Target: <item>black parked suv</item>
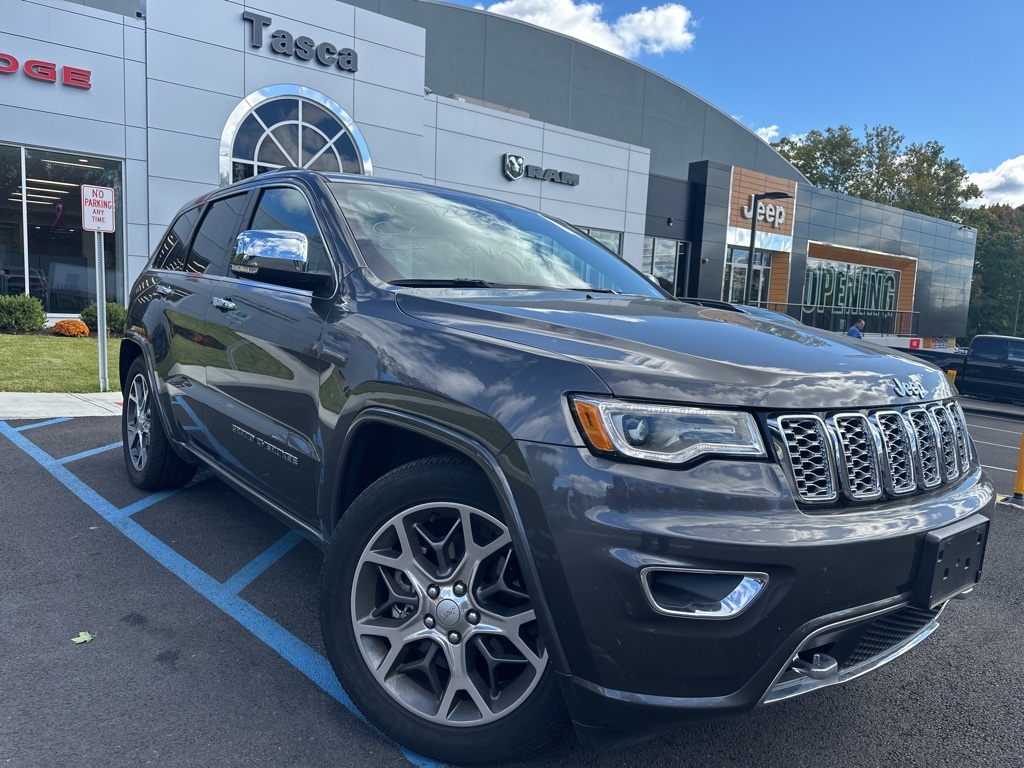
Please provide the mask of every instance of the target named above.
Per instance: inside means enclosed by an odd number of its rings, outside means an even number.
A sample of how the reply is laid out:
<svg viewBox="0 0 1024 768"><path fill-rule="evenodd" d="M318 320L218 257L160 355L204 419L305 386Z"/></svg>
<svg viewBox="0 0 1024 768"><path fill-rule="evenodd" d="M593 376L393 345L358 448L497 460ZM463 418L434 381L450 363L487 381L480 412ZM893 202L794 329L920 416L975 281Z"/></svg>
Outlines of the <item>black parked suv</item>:
<svg viewBox="0 0 1024 768"><path fill-rule="evenodd" d="M537 746L556 731L566 709L585 743L607 747L636 741L683 721L738 712L851 679L900 655L932 632L949 599L969 591L980 576L994 489L982 473L951 385L940 371L897 354L792 323L675 301L638 272L572 227L515 206L432 187L299 171L261 175L194 200L177 216L133 289L120 357L125 464L134 484L149 489L184 484L200 465L325 548L320 617L328 656L347 692L370 721L412 749L448 761L504 758Z"/></svg>

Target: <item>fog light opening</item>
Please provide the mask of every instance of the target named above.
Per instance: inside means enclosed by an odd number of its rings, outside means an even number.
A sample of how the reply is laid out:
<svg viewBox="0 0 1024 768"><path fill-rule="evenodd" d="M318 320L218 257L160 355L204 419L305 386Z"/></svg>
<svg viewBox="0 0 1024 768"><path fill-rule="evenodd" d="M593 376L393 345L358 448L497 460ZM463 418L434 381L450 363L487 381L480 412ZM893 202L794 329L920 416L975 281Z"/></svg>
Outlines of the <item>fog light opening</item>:
<svg viewBox="0 0 1024 768"><path fill-rule="evenodd" d="M642 570L641 578L645 593L652 607L661 614L693 618L731 618L740 614L760 595L768 581L767 573L742 573L653 567Z"/></svg>

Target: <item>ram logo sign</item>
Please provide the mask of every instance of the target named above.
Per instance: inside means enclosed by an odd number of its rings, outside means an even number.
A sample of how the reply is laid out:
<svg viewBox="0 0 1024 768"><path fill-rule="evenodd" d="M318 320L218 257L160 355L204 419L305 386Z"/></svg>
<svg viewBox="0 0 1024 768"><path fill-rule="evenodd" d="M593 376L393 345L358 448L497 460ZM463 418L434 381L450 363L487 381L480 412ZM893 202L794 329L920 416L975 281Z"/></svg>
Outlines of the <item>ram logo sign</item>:
<svg viewBox="0 0 1024 768"><path fill-rule="evenodd" d="M580 179L579 174L549 169L545 169L538 165L527 164L523 156L505 153L503 157L502 168L504 176L511 181L516 181L524 177L565 184L571 186L578 186Z"/></svg>

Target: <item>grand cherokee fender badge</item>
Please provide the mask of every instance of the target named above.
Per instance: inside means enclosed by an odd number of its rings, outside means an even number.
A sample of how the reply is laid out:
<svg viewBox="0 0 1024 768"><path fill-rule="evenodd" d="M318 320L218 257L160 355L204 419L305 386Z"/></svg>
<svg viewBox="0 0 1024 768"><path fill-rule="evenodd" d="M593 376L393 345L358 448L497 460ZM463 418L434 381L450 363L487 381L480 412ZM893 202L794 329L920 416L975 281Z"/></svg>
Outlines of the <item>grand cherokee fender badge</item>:
<svg viewBox="0 0 1024 768"><path fill-rule="evenodd" d="M298 458L294 455L263 439L244 429L237 425L232 424L232 432L253 443L277 457L293 465L298 465Z"/></svg>
<svg viewBox="0 0 1024 768"><path fill-rule="evenodd" d="M896 395L901 397L912 396L922 399L927 395L926 391L923 385L919 382L905 382L893 377L891 384Z"/></svg>

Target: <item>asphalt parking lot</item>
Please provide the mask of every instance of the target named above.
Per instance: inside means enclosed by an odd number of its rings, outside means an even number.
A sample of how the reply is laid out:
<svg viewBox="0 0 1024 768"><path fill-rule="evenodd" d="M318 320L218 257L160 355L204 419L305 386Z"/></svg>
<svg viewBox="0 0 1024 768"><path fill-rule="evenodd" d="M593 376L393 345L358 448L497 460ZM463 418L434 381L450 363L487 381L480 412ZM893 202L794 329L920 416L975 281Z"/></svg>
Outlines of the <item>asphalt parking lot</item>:
<svg viewBox="0 0 1024 768"><path fill-rule="evenodd" d="M136 490L128 481L120 455L118 418L87 418L0 422L0 477L5 491L0 507L0 561L4 562L0 609L0 764L17 766L94 765L436 766L435 762L401 749L364 722L352 707L325 660L319 634L316 594L321 552L211 477L201 475L187 489L151 494ZM546 766L903 766L1024 766L1024 739L1018 722L1024 703L1024 632L1021 628L1024 509L1000 504L994 516L984 581L973 598L951 604L937 633L888 667L848 684L757 710L743 717L691 726L635 748L602 754L580 747L569 726L549 748L515 765ZM1011 493L1023 418L971 413L967 416L981 456L1001 493ZM70 642L84 630L95 636L88 644Z"/></svg>

